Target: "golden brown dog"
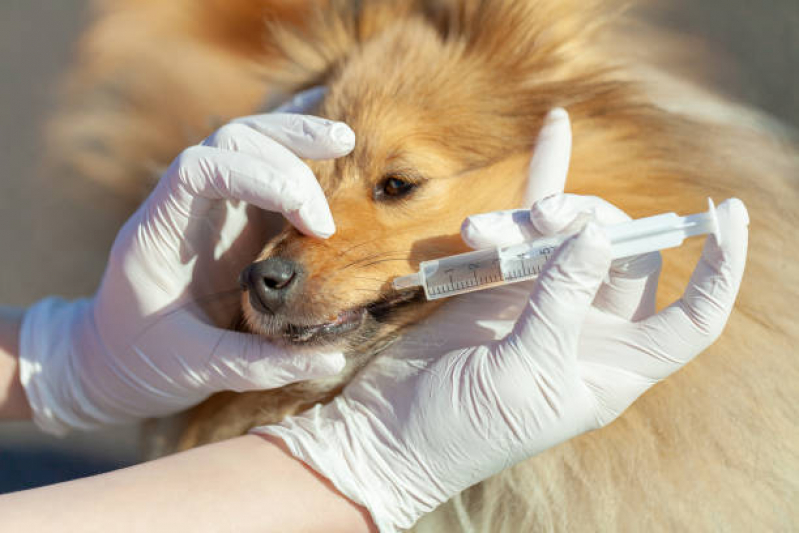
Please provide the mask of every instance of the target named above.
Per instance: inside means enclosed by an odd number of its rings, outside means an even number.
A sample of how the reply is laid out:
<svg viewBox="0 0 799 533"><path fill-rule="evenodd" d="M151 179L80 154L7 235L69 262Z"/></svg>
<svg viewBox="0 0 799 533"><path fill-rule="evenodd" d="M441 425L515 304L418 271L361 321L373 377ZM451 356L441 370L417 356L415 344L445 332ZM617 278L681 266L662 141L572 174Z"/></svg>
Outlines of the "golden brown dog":
<svg viewBox="0 0 799 533"><path fill-rule="evenodd" d="M568 191L601 196L636 217L672 210L685 213L702 210L706 196L743 198L752 215L750 257L738 305L721 340L680 373L649 392L613 425L559 446L469 490L421 521L419 531L641 531L788 530L799 518L799 364L794 355L799 335L793 314L799 302L792 289L797 274L797 159L790 144L767 132L759 116L670 75L640 48L669 42L626 22L611 2L564 0L378 0L311 5L307 2L183 2L167 8L156 2L121 2L102 18L84 45L84 65L74 76L71 101L84 101L63 111L55 131L83 142L72 162L85 172L129 188L148 172L141 162L161 165L228 117L256 112L263 101L320 82L330 89L317 114L348 123L359 138L353 154L335 161L311 163L329 200L338 230L327 242L308 238L289 228L268 243L253 267L275 278L274 308L265 313L246 294L242 302L248 328L289 346L345 345L350 363L341 379L300 384L273 392L216 395L194 411L179 446L188 447L230 437L327 398L404 329L433 310L433 304L390 290L390 279L414 270L420 261L463 251L458 226L468 214L521 206L530 148L549 108L565 106L573 121L574 146ZM698 255L698 242L666 254L660 302L678 299ZM167 38L170 45L110 44L109 28L127 28L131 37ZM100 90L117 90L111 108L87 104ZM269 25L252 22L269 13ZM103 64L96 50L106 49Z"/></svg>

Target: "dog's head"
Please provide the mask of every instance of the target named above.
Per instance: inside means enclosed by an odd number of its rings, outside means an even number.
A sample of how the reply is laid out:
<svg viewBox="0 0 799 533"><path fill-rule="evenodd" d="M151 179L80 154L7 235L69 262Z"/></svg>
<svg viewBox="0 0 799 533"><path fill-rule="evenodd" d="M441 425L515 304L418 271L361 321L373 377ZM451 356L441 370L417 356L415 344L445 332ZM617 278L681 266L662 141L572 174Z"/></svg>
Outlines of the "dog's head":
<svg viewBox="0 0 799 533"><path fill-rule="evenodd" d="M393 291L390 280L416 270L421 261L466 251L458 232L463 219L470 214L521 206L531 146L549 108L567 104L574 116L589 108L591 99L607 98L618 88L604 85L601 69L574 55L574 4L543 2L491 0L480 2L453 2L454 6L419 2L374 2L357 9L345 5L325 14L300 37L287 32L284 39L294 65L301 65L306 79L324 83L330 89L317 114L348 123L358 136L352 154L336 160L310 163L327 196L338 230L327 240L310 238L289 227L270 243L245 273L244 314L249 328L282 343L337 343L362 347L388 337L404 325L420 318L432 307L419 293Z"/></svg>

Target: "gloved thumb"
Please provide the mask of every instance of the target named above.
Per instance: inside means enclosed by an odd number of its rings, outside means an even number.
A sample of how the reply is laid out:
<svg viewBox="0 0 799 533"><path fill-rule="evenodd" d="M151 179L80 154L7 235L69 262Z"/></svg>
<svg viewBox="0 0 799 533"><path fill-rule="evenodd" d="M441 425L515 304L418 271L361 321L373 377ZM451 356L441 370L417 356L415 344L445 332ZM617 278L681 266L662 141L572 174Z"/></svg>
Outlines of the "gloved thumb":
<svg viewBox="0 0 799 533"><path fill-rule="evenodd" d="M630 220L629 216L613 205L599 197L559 193L547 197L535 202L529 210L524 209L500 211L471 215L464 220L461 229L461 234L464 242L473 248L479 249L516 244L562 233L566 234L578 231L590 219L604 226Z"/></svg>
<svg viewBox="0 0 799 533"><path fill-rule="evenodd" d="M208 384L216 391L227 390L241 391L270 389L277 388L296 382L334 376L343 370L346 362L342 352L319 353L319 351L303 350L283 347L270 343L257 335L213 328L218 336L216 346L206 366L209 376Z"/></svg>
<svg viewBox="0 0 799 533"><path fill-rule="evenodd" d="M715 342L724 328L732 311L743 277L747 254L749 217L745 206L740 200L733 198L725 201L718 206L717 212L720 231L720 243L714 235L707 238L701 257L681 298L657 314L636 325L635 334L635 345L651 357L637 359L634 364L648 364L647 368L635 370L661 380L678 369Z"/></svg>
<svg viewBox="0 0 799 533"><path fill-rule="evenodd" d="M580 233L569 239L558 249L538 279L527 305L505 342L508 346L515 346L521 354L549 354L557 359L576 359L577 345L581 328L595 296L610 267L611 251L610 243L604 231L593 222L589 222Z"/></svg>

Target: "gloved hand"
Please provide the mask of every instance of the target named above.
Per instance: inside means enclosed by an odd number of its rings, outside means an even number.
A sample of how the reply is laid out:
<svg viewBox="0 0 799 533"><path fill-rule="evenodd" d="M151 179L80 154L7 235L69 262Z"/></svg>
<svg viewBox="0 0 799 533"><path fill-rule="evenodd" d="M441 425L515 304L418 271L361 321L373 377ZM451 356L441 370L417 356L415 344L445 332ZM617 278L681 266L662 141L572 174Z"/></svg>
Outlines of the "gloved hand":
<svg viewBox="0 0 799 533"><path fill-rule="evenodd" d="M239 119L221 128L200 145L186 149L171 165L151 195L125 225L115 241L100 288L94 298L69 302L54 298L44 299L27 310L21 330L21 379L39 428L60 435L72 428L85 429L174 413L197 403L216 391L276 388L292 382L335 374L344 367L343 354L286 353L258 337L217 328L200 308L202 302L230 296L233 307L238 308L237 276L245 261L252 260L264 240L247 225L247 204L282 214L303 233L325 238L336 230L323 192L310 169L298 157L317 159L340 157L353 150L355 135L347 125L311 116L275 113Z"/></svg>
<svg viewBox="0 0 799 533"><path fill-rule="evenodd" d="M531 291L527 282L467 295L452 301L372 362L334 401L273 425L252 430L281 438L293 454L327 478L346 496L367 508L381 532L410 527L419 518L464 489L512 465L561 442L612 421L644 391L691 360L718 337L732 309L743 273L747 244L747 214L740 201L730 200L718 206L722 243L708 237L700 262L682 298L658 314L653 314L654 283L659 267L659 256L643 256L611 267L609 242L600 227L592 222L561 246ZM570 225L582 202L592 204L597 214L613 210L597 199L563 196L536 203L527 222L521 222L515 231L533 236ZM468 241L488 243L491 227L473 220L463 227ZM556 142L536 147L552 154L567 143Z"/></svg>
<svg viewBox="0 0 799 533"><path fill-rule="evenodd" d="M576 233L589 220L607 226L631 220L628 215L613 205L597 197L563 194L568 173L571 151L571 129L567 111L558 107L549 113L539 134L529 168L526 201L532 205L531 210L510 210L474 215L464 221L461 232L464 241L475 249L510 245L550 235ZM612 261L609 276L600 287L593 305L620 316L636 320L654 313L657 283L662 263L659 251Z"/></svg>

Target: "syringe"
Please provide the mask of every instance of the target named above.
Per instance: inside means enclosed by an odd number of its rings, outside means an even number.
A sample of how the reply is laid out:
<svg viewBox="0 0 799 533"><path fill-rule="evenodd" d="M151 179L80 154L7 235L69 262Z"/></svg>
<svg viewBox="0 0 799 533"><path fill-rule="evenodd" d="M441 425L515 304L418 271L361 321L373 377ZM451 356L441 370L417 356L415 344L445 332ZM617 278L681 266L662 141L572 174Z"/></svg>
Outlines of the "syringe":
<svg viewBox="0 0 799 533"><path fill-rule="evenodd" d="M428 301L531 279L538 276L553 253L570 235L560 235L508 246L485 249L422 262L418 272L393 279L393 286L397 291L421 286ZM708 198L709 210L705 212L681 217L672 212L603 227L611 243L612 258L617 259L679 246L688 237L711 233L720 241L719 229L714 203Z"/></svg>

